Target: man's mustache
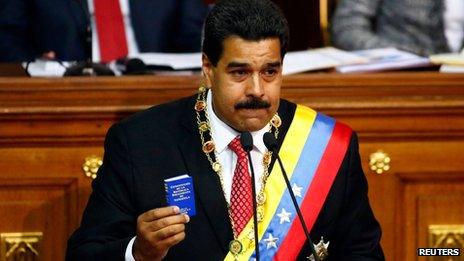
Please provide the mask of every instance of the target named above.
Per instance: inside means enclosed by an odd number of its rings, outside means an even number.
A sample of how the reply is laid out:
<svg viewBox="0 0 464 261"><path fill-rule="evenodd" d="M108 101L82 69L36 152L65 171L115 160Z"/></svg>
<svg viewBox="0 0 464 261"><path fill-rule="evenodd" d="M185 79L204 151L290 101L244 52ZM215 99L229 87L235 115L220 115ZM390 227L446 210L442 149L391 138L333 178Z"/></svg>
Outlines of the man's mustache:
<svg viewBox="0 0 464 261"><path fill-rule="evenodd" d="M249 100L237 103L234 107L236 109L259 109L268 108L272 105L270 103L261 99L256 97L253 97L249 99Z"/></svg>

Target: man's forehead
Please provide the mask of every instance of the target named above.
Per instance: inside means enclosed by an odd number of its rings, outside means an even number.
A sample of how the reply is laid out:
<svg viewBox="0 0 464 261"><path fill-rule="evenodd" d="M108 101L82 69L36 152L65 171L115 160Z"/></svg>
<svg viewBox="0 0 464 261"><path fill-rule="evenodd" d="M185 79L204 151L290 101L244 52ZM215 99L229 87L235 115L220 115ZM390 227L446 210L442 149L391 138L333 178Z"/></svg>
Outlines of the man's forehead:
<svg viewBox="0 0 464 261"><path fill-rule="evenodd" d="M269 45L265 43L273 43L279 50L280 52L280 39L277 37L272 37L254 40L247 39L237 36L234 35L226 37L223 41L223 49L229 48L227 49L241 48L251 46L255 47Z"/></svg>
<svg viewBox="0 0 464 261"><path fill-rule="evenodd" d="M280 41L278 38L269 38L258 40L248 40L241 38L237 36L233 36L225 39L223 44L223 52L220 60L227 66L232 63L232 65L246 64L254 61L258 61L261 63L272 63L272 65L276 65L276 63L281 62Z"/></svg>

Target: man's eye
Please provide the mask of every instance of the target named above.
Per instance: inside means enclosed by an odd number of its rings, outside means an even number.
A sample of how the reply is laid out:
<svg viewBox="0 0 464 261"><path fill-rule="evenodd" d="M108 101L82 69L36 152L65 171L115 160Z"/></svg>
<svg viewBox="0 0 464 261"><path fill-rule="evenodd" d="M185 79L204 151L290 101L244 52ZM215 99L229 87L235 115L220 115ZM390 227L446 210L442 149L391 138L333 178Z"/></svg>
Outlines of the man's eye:
<svg viewBox="0 0 464 261"><path fill-rule="evenodd" d="M276 75L277 74L277 70L273 69L266 69L265 71L264 69L263 75L266 77L271 77Z"/></svg>
<svg viewBox="0 0 464 261"><path fill-rule="evenodd" d="M242 77L247 75L247 71L245 70L234 70L236 71L232 71L231 74L235 77Z"/></svg>

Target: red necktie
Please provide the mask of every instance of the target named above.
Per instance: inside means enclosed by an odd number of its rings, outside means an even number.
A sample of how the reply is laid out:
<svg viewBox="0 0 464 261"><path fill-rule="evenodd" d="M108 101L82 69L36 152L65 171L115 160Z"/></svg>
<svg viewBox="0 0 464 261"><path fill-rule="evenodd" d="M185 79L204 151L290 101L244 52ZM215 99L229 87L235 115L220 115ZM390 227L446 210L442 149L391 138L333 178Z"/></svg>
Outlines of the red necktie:
<svg viewBox="0 0 464 261"><path fill-rule="evenodd" d="M248 166L248 160L246 152L242 148L239 136L237 136L228 146L238 157L232 181L232 187L230 205L232 218L234 223L235 236L238 236L251 218L253 213L252 208L252 194L251 181Z"/></svg>
<svg viewBox="0 0 464 261"><path fill-rule="evenodd" d="M97 30L100 50L101 61L105 63L121 58L126 57L128 53L128 49L124 27L124 23L119 1L120 0L94 0L95 16Z"/></svg>

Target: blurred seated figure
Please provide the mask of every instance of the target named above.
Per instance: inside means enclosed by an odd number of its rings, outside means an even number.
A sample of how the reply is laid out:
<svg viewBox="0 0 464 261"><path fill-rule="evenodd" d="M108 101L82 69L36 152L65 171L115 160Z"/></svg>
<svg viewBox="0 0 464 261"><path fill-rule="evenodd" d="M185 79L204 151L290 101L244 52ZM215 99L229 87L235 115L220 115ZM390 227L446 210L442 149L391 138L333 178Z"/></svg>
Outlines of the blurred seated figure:
<svg viewBox="0 0 464 261"><path fill-rule="evenodd" d="M348 50L379 48L384 47L393 47L425 56L436 53L457 52L463 48L464 22L464 0L459 0L340 0L332 20L331 38L335 47Z"/></svg>
<svg viewBox="0 0 464 261"><path fill-rule="evenodd" d="M115 10L120 12L119 18L122 18L123 38L127 42L126 55L141 52L193 52L200 51L201 35L203 20L209 8L200 0L0 0L0 62L8 62L31 61L37 58L43 58L62 61L80 61L89 59L92 53L97 56L93 59L99 61L101 49L98 39L98 32L102 25L112 28L114 24L103 23L99 21L95 14L99 13L104 15L111 13L108 4Z"/></svg>

